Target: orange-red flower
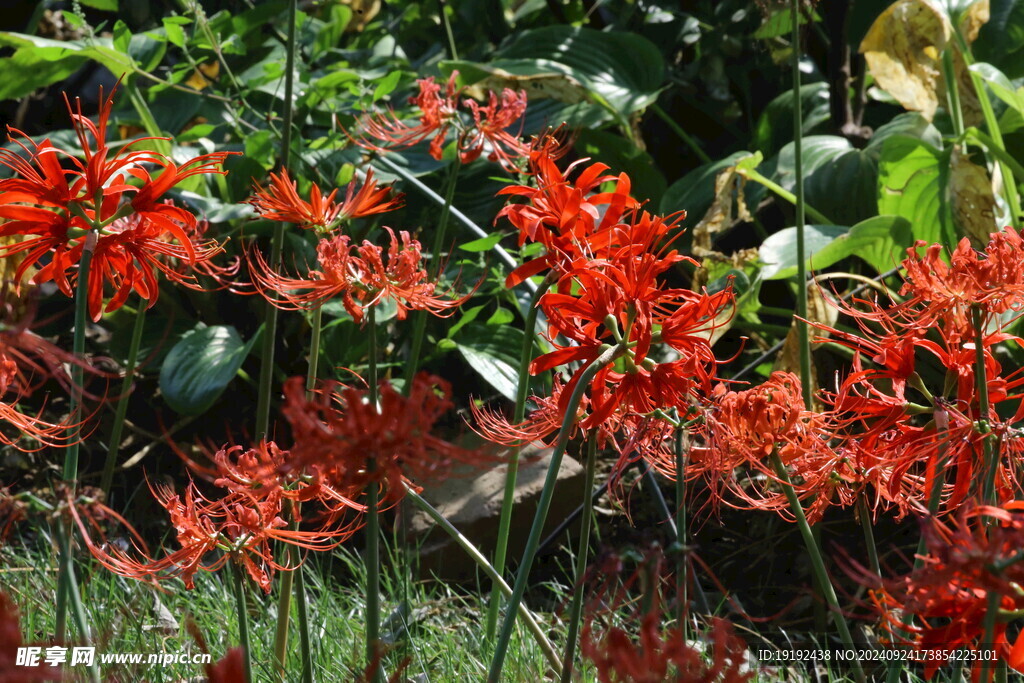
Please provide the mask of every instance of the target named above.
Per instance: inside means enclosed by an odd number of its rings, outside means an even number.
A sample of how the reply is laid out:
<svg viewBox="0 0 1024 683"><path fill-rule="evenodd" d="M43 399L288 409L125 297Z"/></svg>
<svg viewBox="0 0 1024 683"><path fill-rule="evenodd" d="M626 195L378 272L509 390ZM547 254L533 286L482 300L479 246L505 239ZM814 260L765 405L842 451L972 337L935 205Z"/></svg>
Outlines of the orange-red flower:
<svg viewBox="0 0 1024 683"><path fill-rule="evenodd" d="M378 187L371 168L360 187L355 180L347 185L345 199L341 203L334 201L339 189L333 190L325 197L317 184L313 183L310 190L310 198L307 202L298 194L296 182L290 178L287 170L283 170L278 174L270 173L271 184L266 188L256 187L253 196L247 200L263 218L291 223L320 232L327 232L336 228L342 223L353 219L392 211L402 206L402 194L391 195L391 187Z"/></svg>
<svg viewBox="0 0 1024 683"><path fill-rule="evenodd" d="M393 111L366 117L360 121L362 136L353 140L364 148L381 151L412 146L432 136L429 151L433 158L441 160L448 133L453 129L457 130L460 159L464 164L473 161L486 151L490 160L498 162L507 169L515 170L517 160L526 156L529 148L519 138L507 131L524 115L527 100L525 92L504 89L500 97L491 91L488 96L488 103L483 106L471 99L464 99L461 104L470 111L468 116L459 109L460 90L456 87L458 72L453 72L444 89L431 77L417 80L419 94L409 99L421 112L416 123L408 124L396 116Z"/></svg>
<svg viewBox="0 0 1024 683"><path fill-rule="evenodd" d="M19 132L10 128L11 138L27 156L28 160L9 150L0 153L0 162L15 172L15 177L0 181L0 236L21 236L20 241L0 247L0 255L23 254L15 275L18 284L29 269L42 264L33 277L34 283L52 281L69 297L79 285L88 287L89 312L95 320L103 313L104 282L112 284L116 293L106 308L107 312L121 306L132 289L153 304L158 294L155 275L157 268L180 283L189 279L154 256L171 258L193 266L206 261L221 250L213 241L193 243L196 216L164 199L166 192L184 179L200 174L225 173L218 169L228 153L220 152L198 156L182 166L155 152L130 149L135 141L113 151L106 143L107 127L113 104L113 93L104 98L101 90L98 123L94 123L67 103L85 160L81 160L46 141L38 145ZM87 249L95 254L96 270L86 283L77 283L78 266ZM61 159L66 157L72 168L66 170L61 167ZM155 177L150 168L162 169ZM15 133L27 141L14 140Z"/></svg>
<svg viewBox="0 0 1024 683"><path fill-rule="evenodd" d="M250 257L250 269L255 286L267 299L280 308L291 310L317 306L334 297L340 296L348 313L358 322L363 321L365 308L389 300L397 306L397 318L404 320L409 310L424 310L442 317L465 301L465 297L457 299L446 299L435 295L436 287L423 267L421 245L403 230L398 236L389 228L385 228L390 238L385 258L384 249L367 241L357 247L352 246L347 235L340 234L321 240L317 248L320 270L310 271L307 278L292 278L275 273L257 250Z"/></svg>
<svg viewBox="0 0 1024 683"><path fill-rule="evenodd" d="M249 683L245 675L245 650L239 646L230 649L221 660L207 665L206 674L208 683Z"/></svg>

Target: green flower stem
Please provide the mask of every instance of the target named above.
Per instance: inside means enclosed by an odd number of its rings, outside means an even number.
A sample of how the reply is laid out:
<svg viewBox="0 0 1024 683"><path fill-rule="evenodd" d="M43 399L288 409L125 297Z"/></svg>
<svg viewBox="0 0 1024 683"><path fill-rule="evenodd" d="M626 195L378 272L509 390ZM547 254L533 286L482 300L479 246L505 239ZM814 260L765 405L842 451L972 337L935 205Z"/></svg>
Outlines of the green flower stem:
<svg viewBox="0 0 1024 683"><path fill-rule="evenodd" d="M63 481L73 495L78 477L80 440L81 440L83 369L80 363L72 364L72 389L69 401L71 414L69 432L70 444L65 450ZM72 351L76 359L83 361L85 346L85 332L88 316L88 283L91 261L98 238L96 230L90 230L85 237L79 268L75 300L73 346ZM72 527L68 524L60 549L55 638L58 642L65 641L67 613L67 602L73 588Z"/></svg>
<svg viewBox="0 0 1024 683"><path fill-rule="evenodd" d="M525 417L526 403L529 393L529 365L531 361L534 342L534 331L538 314L540 298L546 293L553 281L546 278L534 293L526 316L523 341L518 370L518 385L512 420L514 425L522 422ZM521 445L517 445L511 451L507 467L504 493L495 552L494 567L499 576L503 576L507 557L508 540L511 528L512 516L521 450ZM491 593L485 629L485 642L490 643L495 637L498 615L501 601L500 584L495 580Z"/></svg>
<svg viewBox="0 0 1024 683"><path fill-rule="evenodd" d="M76 579L73 565L70 561L72 557L71 553L66 552L68 540L71 536L70 531L70 523L68 532L64 532L60 527L63 523L58 528L56 536L62 557L68 558L69 564L67 568L69 577L66 593L66 599L69 599L72 607L72 617L78 630L80 638L87 642L90 636L83 604ZM96 683L100 681L99 672L95 662L89 666L90 678Z"/></svg>
<svg viewBox="0 0 1024 683"><path fill-rule="evenodd" d="M426 513L471 557L490 579L496 583L505 596L511 596L513 591L482 553L437 510L417 493L408 487L405 494ZM536 620L526 606L520 603L517 610L519 618L524 621L537 643L541 648L553 669L556 675L560 675L561 663L558 655L553 646L546 636L542 627Z"/></svg>
<svg viewBox="0 0 1024 683"><path fill-rule="evenodd" d="M277 666L278 680L282 681L286 680L287 647L292 595L294 582L294 573L301 570L301 566L294 570L281 572L278 600L276 625L274 645L274 655ZM284 499L282 506L282 519L287 520L291 529L297 528L293 502L289 499ZM288 546L284 553L291 563L297 558L298 552L292 552L293 546Z"/></svg>
<svg viewBox="0 0 1024 683"><path fill-rule="evenodd" d="M797 197L794 193L790 192L765 176L755 169L737 169L737 173L746 179L762 185L783 199L794 205L797 205ZM833 225L836 223L816 209L809 205L804 200L803 204L806 214L809 215L816 224L829 225Z"/></svg>
<svg viewBox="0 0 1024 683"><path fill-rule="evenodd" d="M317 306L313 311L313 315L311 323L311 337L308 363L306 387L307 399L313 390L318 376L318 371L320 350L322 331L322 306Z"/></svg>
<svg viewBox="0 0 1024 683"><path fill-rule="evenodd" d="M430 281L436 283L440 273L442 262L440 255L443 246L461 163L457 159L451 167L445 185L445 194L435 234L428 265L428 275ZM403 393L407 395L412 385L412 380L419 369L427 319L429 315L427 311L417 311L414 316L414 329L404 375L406 379Z"/></svg>
<svg viewBox="0 0 1024 683"><path fill-rule="evenodd" d="M124 80L125 90L148 136L154 138L151 142L158 153L170 160L172 152L172 145L160 128L137 84L134 74ZM134 73L142 73L137 71Z"/></svg>
<svg viewBox="0 0 1024 683"><path fill-rule="evenodd" d="M1005 146L1000 128L989 99L984 81L980 75L969 69L969 74L980 105L987 129L996 147L1005 152ZM1015 226L1019 225L1021 213L1020 199L1018 195L1015 177L1010 165L1000 158L999 163L1002 176L1004 196L1011 213L1011 220ZM968 44L959 31L959 27L954 25L954 36L959 46L966 65L969 67L974 64L973 54Z"/></svg>
<svg viewBox="0 0 1024 683"><path fill-rule="evenodd" d="M580 537L574 576L574 590L569 615L567 638L562 663L561 683L571 683L572 677L579 626L582 613L584 591L582 584L587 566L593 516L593 491L596 466L597 440L598 430L594 429L589 433L586 445L586 466Z"/></svg>
<svg viewBox="0 0 1024 683"><path fill-rule="evenodd" d="M810 558L813 572L831 611L844 646L850 649L856 648L833 586L828 576L820 550L805 515L801 504L794 490L786 468L777 452L773 450L770 456L771 463L778 477L793 513ZM860 662L854 661L854 672L859 681L866 680Z"/></svg>
<svg viewBox="0 0 1024 683"><path fill-rule="evenodd" d="M983 621L984 634L981 644L981 648L994 648L994 635L996 619L998 615L1002 595L997 591L989 591L987 594L987 606ZM992 679L990 674L992 667L995 663L986 659L982 663L982 668L980 680L984 683L989 683ZM1000 669L1003 669L1005 675L1005 664L996 664L996 670L997 676Z"/></svg>
<svg viewBox="0 0 1024 683"><path fill-rule="evenodd" d="M246 600L242 568L232 563L231 571L233 579L240 644L244 652L244 669L246 681L252 682L251 649Z"/></svg>
<svg viewBox="0 0 1024 683"><path fill-rule="evenodd" d="M487 680L491 683L498 683L514 625L516 614L524 595L552 499L561 464L569 439L577 420L577 411L583 396L597 372L627 352L627 348L621 345L607 347L582 373L570 397L559 433L553 450L549 467L522 560L518 568L515 584L496 644Z"/></svg>
<svg viewBox="0 0 1024 683"><path fill-rule="evenodd" d="M309 632L309 623L303 566L296 569L295 585L297 600L298 619L300 630L300 653L302 660L302 670L301 679L303 683L313 683L312 672L312 662Z"/></svg>
<svg viewBox="0 0 1024 683"><path fill-rule="evenodd" d="M695 139L691 136L663 109L656 103L651 105L651 110L687 145L700 160L702 164L709 164L713 161L708 155L698 144Z"/></svg>
<svg viewBox="0 0 1024 683"><path fill-rule="evenodd" d="M974 329L975 355L975 375L976 389L978 396L978 419L974 428L981 433L984 457L985 475L982 493L982 498L985 503L994 505L997 503L995 489L995 481L998 468L998 452L994 445L989 423L990 413L990 407L984 349L981 311L979 306L975 305L972 308L972 321Z"/></svg>
<svg viewBox="0 0 1024 683"><path fill-rule="evenodd" d="M810 358L810 343L807 324L808 310L805 232L806 216L806 208L803 173L802 130L801 84L800 65L801 50L800 39L800 0L790 0L792 30L792 58L791 67L793 83L794 102L798 104L793 107L795 199L795 207L797 274L797 282L798 286L796 315L800 318L797 322L797 328L799 341L800 373L805 408L811 410L813 393Z"/></svg>
<svg viewBox="0 0 1024 683"><path fill-rule="evenodd" d="M877 548L873 532L873 525L867 500L864 495L859 495L857 503L858 507L858 514L865 539L865 543L871 567L877 576L882 576Z"/></svg>
<svg viewBox="0 0 1024 683"><path fill-rule="evenodd" d="M450 21L447 15L447 4L446 0L439 0L438 4L439 14L445 28L449 49L450 56L452 60L458 61L459 57Z"/></svg>
<svg viewBox="0 0 1024 683"><path fill-rule="evenodd" d="M117 405L101 481L101 490L109 497L111 486L120 446L124 423L129 401L129 395L133 385L139 349L145 322L147 308L140 303L140 307L137 310L125 367L125 372Z"/></svg>
<svg viewBox="0 0 1024 683"><path fill-rule="evenodd" d="M260 439L268 433L278 318L278 309L268 301L265 306L265 324L258 390L255 438ZM287 170L290 166L293 104L294 74L296 47L296 26L297 0L291 0L289 4L285 74L282 142L280 168ZM271 246L270 267L279 270L282 259L285 223L277 223L274 229Z"/></svg>
<svg viewBox="0 0 1024 683"><path fill-rule="evenodd" d="M405 169L391 161L385 155L378 155L374 159L413 186L426 197L443 207L446 203L444 198L435 192L412 174ZM449 205L450 215L468 228L480 238L488 238L492 234L482 228L455 207ZM491 248L501 261L511 268L516 268L519 264L501 245L496 245ZM527 280L525 284L532 291L536 291L536 284L531 281Z"/></svg>
<svg viewBox="0 0 1024 683"><path fill-rule="evenodd" d="M380 612L380 556L379 545L380 525L378 508L380 488L378 482L371 482L367 489L367 508L365 558L367 579L366 590L366 655L368 665L374 662L379 634ZM367 311L367 320L369 351L367 378L369 386L369 400L379 411L378 390L375 306L368 306ZM381 667L377 666L372 675L372 683L377 683L382 680ZM375 468L373 459L367 459L367 471L372 474Z"/></svg>
<svg viewBox="0 0 1024 683"><path fill-rule="evenodd" d="M952 121L955 136L961 136L965 129L961 100L954 66L952 45L948 45L942 54L943 76L947 92L948 104L949 111Z"/></svg>
<svg viewBox="0 0 1024 683"><path fill-rule="evenodd" d="M685 469L686 465L685 440L685 427L680 426L676 431L674 450L676 473L675 483L676 507L676 535L679 553L677 571L677 619L679 627L683 629L684 637L688 637L688 623L686 617L689 603L688 590L688 566L686 554L687 530L688 526L686 500L686 490Z"/></svg>

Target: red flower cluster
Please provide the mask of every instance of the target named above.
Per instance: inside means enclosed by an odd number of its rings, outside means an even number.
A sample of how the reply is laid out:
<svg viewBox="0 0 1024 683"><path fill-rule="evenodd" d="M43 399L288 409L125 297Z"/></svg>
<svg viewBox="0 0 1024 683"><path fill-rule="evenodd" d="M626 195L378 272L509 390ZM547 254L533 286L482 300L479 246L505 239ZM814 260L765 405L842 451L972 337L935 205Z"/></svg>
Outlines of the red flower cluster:
<svg viewBox="0 0 1024 683"><path fill-rule="evenodd" d="M991 672L996 662L986 659L992 649L999 659L1018 671L1024 672L1024 632L1011 636L1011 623L1018 620L1024 605L1024 564L1021 549L1024 545L1024 503L1017 502L1000 507L972 506L962 508L951 526L930 518L923 526L927 552L920 567L903 576L882 580L861 567L860 580L871 588L872 605L882 617L884 626L894 642L925 652L925 676L930 679L938 668L948 663L951 652L962 649L977 651L978 657L971 663L976 681L987 661ZM989 596L993 593L1000 596L990 642L985 637L985 615L989 608ZM908 624L907 615L915 616L916 624Z"/></svg>
<svg viewBox="0 0 1024 683"><path fill-rule="evenodd" d="M388 300L396 303L398 319L404 320L409 310L424 310L443 317L448 311L461 305L466 299L446 299L435 295L436 284L430 281L426 270L422 268L422 246L404 230L398 236L389 228L385 228L390 238L390 245L386 250L368 241L353 247L348 236L341 234L322 239L316 249L321 270L309 271L307 278L292 278L277 273L268 265L259 252L254 252L250 260L250 270L255 287L274 305L287 310L315 307L339 295L346 309L355 321L362 322L365 308Z"/></svg>
<svg viewBox="0 0 1024 683"><path fill-rule="evenodd" d="M186 286L197 286L193 275L168 264L167 259L182 262L195 269L223 250L214 240L194 240L197 219L191 213L163 199L165 194L182 180L199 174L224 173L218 169L228 152L200 155L181 167L157 152L130 149L135 143L128 143L116 151L106 146L107 128L114 96L102 97L97 124L82 114L80 103L75 110L68 106L84 161L46 140L37 144L19 131L11 129L11 141L20 147L27 159L14 150L0 150L0 163L14 171L16 177L0 180L0 219L7 221L0 228L0 237L19 236L20 241L0 247L1 255L24 254L14 279L19 282L28 269L42 264L33 277L34 283L53 281L65 295L72 296L77 285L88 287L89 311L94 319L121 306L133 290L152 305L159 295L156 272ZM77 283L78 267L86 251L92 252L92 268L86 283ZM104 290L109 285L115 292L104 308ZM156 177L148 170L154 166L163 170ZM66 159L73 168L63 169L61 160Z"/></svg>
<svg viewBox="0 0 1024 683"><path fill-rule="evenodd" d="M292 378L285 384L285 402L282 412L292 427L294 443L290 457L282 466L282 472L290 476L310 475L352 498L359 497L372 481L382 485L382 499L397 501L404 496L406 487L438 480L448 475L454 464L476 466L494 459L482 450L462 448L431 434L437 421L452 408L450 383L436 376L420 372L414 380L406 397L385 380L379 384L379 405L371 404L368 390L332 383L324 383L311 398L306 398L303 378Z"/></svg>
<svg viewBox="0 0 1024 683"><path fill-rule="evenodd" d="M500 96L490 91L487 104L482 105L470 98L462 99L462 106L469 112L460 111L459 100L463 91L455 86L458 73L453 71L444 89L431 77L417 80L419 94L409 99L410 103L418 107L421 113L416 124L407 124L393 113L365 117L360 123L363 133L355 142L364 148L380 151L412 146L432 136L429 150L434 159L442 160L443 148L449 132L453 129L458 132L457 144L461 161L467 163L479 158L486 150L488 159L499 163L508 170L517 170L517 159L527 156L527 148L518 137L507 130L523 117L527 101L525 92L518 92L505 88Z"/></svg>

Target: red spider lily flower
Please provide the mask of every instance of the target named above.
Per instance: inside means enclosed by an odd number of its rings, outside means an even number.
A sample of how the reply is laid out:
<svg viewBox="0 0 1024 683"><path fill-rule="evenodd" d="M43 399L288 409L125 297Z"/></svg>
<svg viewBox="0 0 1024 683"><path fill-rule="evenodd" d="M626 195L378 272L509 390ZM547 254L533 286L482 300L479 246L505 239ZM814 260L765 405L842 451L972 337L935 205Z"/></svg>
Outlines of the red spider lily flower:
<svg viewBox="0 0 1024 683"><path fill-rule="evenodd" d="M363 321L365 308L389 299L397 305L397 319L404 320L409 310L424 310L443 318L469 298L447 299L435 295L436 286L421 265L422 257L421 244L403 230L397 238L391 228L385 228L391 240L385 256L384 249L365 240L361 246L353 247L347 236L341 234L321 240L317 248L320 271L311 271L306 279L285 277L273 271L257 250L250 257L250 269L255 287L274 305L287 310L315 307L336 296L340 296L347 311L357 323Z"/></svg>
<svg viewBox="0 0 1024 683"><path fill-rule="evenodd" d="M83 161L45 141L42 145L18 143L29 159L23 159L12 152L0 154L0 163L14 170L16 177L0 181L0 219L7 219L0 229L0 236L21 236L21 241L0 246L0 256L23 255L14 276L18 287L24 274L49 257L49 261L34 274L33 283L53 281L65 295L73 295L78 265L86 249L96 252L97 267L87 283L90 314L96 320L103 313L104 281L112 283L116 292L106 311L120 307L132 289L153 303L157 294L154 267L181 283L189 279L157 261L153 252L191 265L206 261L219 250L215 243L194 243L191 237L198 220L191 213L160 198L184 179L200 174L225 173L217 169L228 153L203 154L180 167L156 152L130 150L133 141L115 151L106 145L107 124L113 105L113 92L105 99L101 90L101 104L97 124L82 115L80 104L69 111L84 157ZM66 157L74 168L62 170L59 157ZM155 178L148 168L154 165L163 170ZM142 182L140 188L128 183L131 179Z"/></svg>
<svg viewBox="0 0 1024 683"><path fill-rule="evenodd" d="M311 398L307 398L303 378L291 378L285 385L285 402L282 412L292 427L294 443L290 457L281 467L284 474L315 473L336 490L354 498L373 481L382 485L382 500L397 501L403 497L407 484L434 482L448 475L454 464L476 466L496 460L483 450L462 448L431 434L435 423L452 408L450 384L437 376L420 373L414 379L409 395L405 396L384 380L379 387L379 406L370 404L367 390L331 383L322 384Z"/></svg>
<svg viewBox="0 0 1024 683"><path fill-rule="evenodd" d="M709 642L710 656L702 646L688 642L681 626L663 629L661 615L652 611L642 617L637 641L621 627L609 626L598 634L592 621L585 621L581 633L581 654L595 666L598 679L602 683L661 683L668 680L690 683L744 683L753 679L755 672L747 666L746 645L734 632L730 623L724 619L714 618L706 638Z"/></svg>
<svg viewBox="0 0 1024 683"><path fill-rule="evenodd" d="M530 156L530 170L536 186L512 185L501 189L497 194L523 197L529 201L525 204L507 204L499 213L495 221L505 216L518 229L520 247L527 242L541 242L545 248L544 254L519 266L506 278L506 286L513 287L527 278L552 268L559 274L566 272L581 260L591 260L605 255L601 238L621 219L625 211L639 208L639 202L630 195L631 182L625 172L617 176L605 174L609 167L599 163L592 164L581 171L574 181L568 179L585 160L580 160L570 165L564 173L559 170L549 148L542 147ZM603 183L615 181L615 187L610 192L595 192Z"/></svg>
<svg viewBox="0 0 1024 683"><path fill-rule="evenodd" d="M281 565L274 560L272 542L277 541L309 550L322 551L335 548L356 530L353 525L313 531L291 530L281 516L281 496L257 497L243 490L231 491L220 499L212 500L203 496L194 483L190 483L182 496L161 485L151 492L169 514L181 548L159 559L150 559L142 548L143 560L137 560L115 546L103 547L93 542L78 510L72 504L71 511L91 553L103 566L120 575L140 579L156 579L172 576L180 577L188 589L193 589L195 575L199 570L216 572L229 561L236 562L264 591L269 592L274 571L295 569Z"/></svg>
<svg viewBox="0 0 1024 683"><path fill-rule="evenodd" d="M230 649L220 661L206 665L206 674L208 683L250 683L245 675L245 650L239 646Z"/></svg>
<svg viewBox="0 0 1024 683"><path fill-rule="evenodd" d="M610 553L588 568L587 586L589 598L581 632L580 650L583 657L591 661L601 683L658 683L675 680L691 683L744 683L752 679L755 673L747 664L746 645L733 631L731 624L723 619L715 618L706 636L708 647L688 642L681 625L663 628L663 586L671 585L663 571L665 558L658 547L646 550L634 572L623 577L627 564L621 556ZM624 610L635 627L631 632L613 622ZM629 592L637 587L644 593L640 601Z"/></svg>
<svg viewBox="0 0 1024 683"><path fill-rule="evenodd" d="M364 148L382 152L392 149L412 146L432 136L429 151L433 158L441 161L447 133L453 129L459 131L458 143L460 158L464 164L476 159L489 147L488 159L499 163L508 170L517 170L516 160L528 154L529 146L507 131L525 114L527 94L509 89L503 90L500 98L493 92L489 93L487 105L482 106L470 98L461 102L470 115L460 114L459 105L460 90L456 86L458 71L453 71L442 93L442 88L432 77L417 80L419 94L409 99L410 103L418 107L421 112L418 122L412 125L406 124L392 112L365 117L360 123L363 135L352 140Z"/></svg>
<svg viewBox="0 0 1024 683"><path fill-rule="evenodd" d="M0 592L0 680L4 683L33 683L41 681L57 681L65 679L61 671L40 661L45 644L36 648L37 660L33 665L19 661L19 651L28 646L23 639L18 608L12 599L5 592Z"/></svg>
<svg viewBox="0 0 1024 683"><path fill-rule="evenodd" d="M979 658L971 660L974 679L978 681L989 651L994 650L996 657L1018 671L1024 671L1024 637L1018 634L1011 645L1009 627L1024 608L1024 569L1020 560L1020 549L1024 540L1024 515L1021 502L1000 507L972 506L962 508L952 526L930 519L922 526L927 552L920 567L903 576L883 580L862 567L854 566L852 572L863 583L871 588L872 605L894 643L928 654L919 660L925 662L925 677L929 680L940 667L950 664L950 653L962 649L979 652ZM999 595L999 614L995 620L992 643L983 642L988 598L991 591ZM905 615L916 617L913 625L907 624Z"/></svg>
<svg viewBox="0 0 1024 683"><path fill-rule="evenodd" d="M357 218L388 212L401 207L404 194L391 195L391 187L378 188L371 168L357 192L355 180L347 186L345 198L341 203L334 202L339 189L334 189L325 197L316 183L311 184L309 201L303 200L298 194L297 183L289 177L287 170L282 170L280 174L270 173L271 184L265 189L256 185L254 195L247 200L264 219L291 223L320 232L328 232L334 229L341 223Z"/></svg>

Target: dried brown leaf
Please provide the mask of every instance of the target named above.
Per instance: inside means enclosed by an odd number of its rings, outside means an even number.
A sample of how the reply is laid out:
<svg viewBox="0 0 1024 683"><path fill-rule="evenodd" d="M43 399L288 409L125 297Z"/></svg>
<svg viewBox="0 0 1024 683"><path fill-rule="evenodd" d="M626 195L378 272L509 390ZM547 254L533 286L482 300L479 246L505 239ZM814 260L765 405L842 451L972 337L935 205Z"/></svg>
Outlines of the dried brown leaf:
<svg viewBox="0 0 1024 683"><path fill-rule="evenodd" d="M959 144L953 148L950 161L949 189L954 217L965 233L977 247L983 245L989 241L991 233L997 231L999 227L996 221L996 201L991 180L985 167L972 163Z"/></svg>

